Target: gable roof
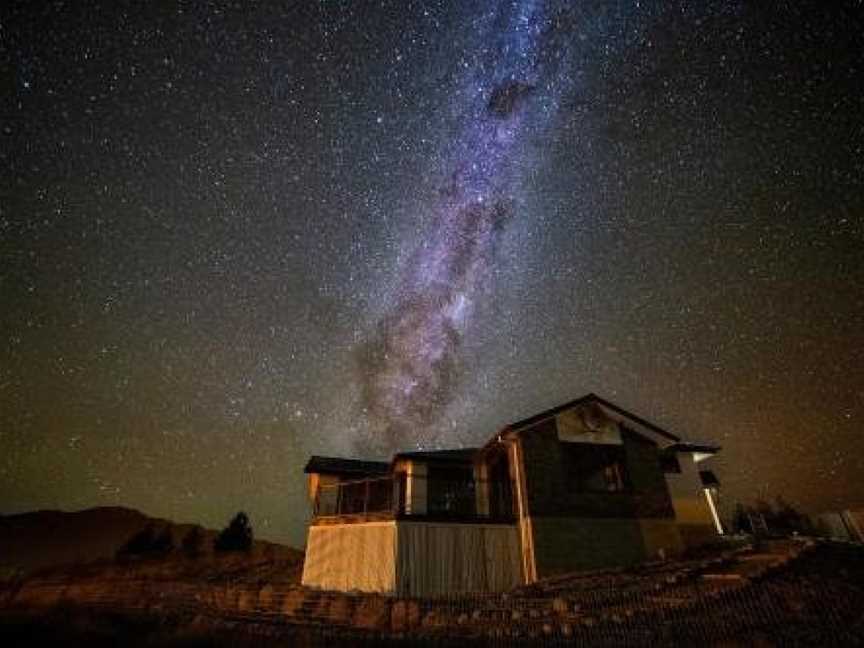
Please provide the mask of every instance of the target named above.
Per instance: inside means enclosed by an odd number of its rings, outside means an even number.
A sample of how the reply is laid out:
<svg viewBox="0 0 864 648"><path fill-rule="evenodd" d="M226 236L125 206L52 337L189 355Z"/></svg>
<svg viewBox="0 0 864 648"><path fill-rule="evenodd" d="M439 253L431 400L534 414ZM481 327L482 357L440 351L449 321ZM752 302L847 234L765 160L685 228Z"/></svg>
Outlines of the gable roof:
<svg viewBox="0 0 864 648"><path fill-rule="evenodd" d="M589 393L584 396L507 425L497 433L481 448L469 448L409 451L396 453L389 462L363 460L337 457L311 456L304 470L305 473L318 473L342 475L371 476L385 475L389 473L398 459L408 459L428 461L448 461L469 462L500 439L502 433L510 431L518 433L522 429L528 427L545 419L553 417L575 406L590 403L598 404L610 418L620 421L626 421L639 433L660 437L664 449L683 452L692 452L709 456L720 452L720 446L704 443L686 441L651 422L593 393Z"/></svg>
<svg viewBox="0 0 864 648"><path fill-rule="evenodd" d="M690 442L682 441L669 447L669 449L679 452L688 452L710 454L716 454L721 448L716 445L697 442Z"/></svg>
<svg viewBox="0 0 864 648"><path fill-rule="evenodd" d="M611 402L600 397L592 392L581 397L505 426L505 430L512 430L516 431L550 417L555 416L575 406L588 403L596 403L602 407L615 418L625 419L636 426L659 436L667 442L678 443L682 440L675 435L637 415Z"/></svg>
<svg viewBox="0 0 864 648"><path fill-rule="evenodd" d="M390 462L371 461L336 457L328 457L312 455L304 469L304 473L365 475L383 475L389 472Z"/></svg>
<svg viewBox="0 0 864 648"><path fill-rule="evenodd" d="M518 433L523 429L531 426L543 420L556 416L573 407L590 403L598 405L609 417L620 422L624 422L636 432L658 441L661 448L685 452L693 452L707 457L720 451L721 447L710 443L688 442L655 424L593 393L589 393L583 396L526 418L507 425L495 435L484 445L484 449L488 447L501 437L502 433L511 432Z"/></svg>

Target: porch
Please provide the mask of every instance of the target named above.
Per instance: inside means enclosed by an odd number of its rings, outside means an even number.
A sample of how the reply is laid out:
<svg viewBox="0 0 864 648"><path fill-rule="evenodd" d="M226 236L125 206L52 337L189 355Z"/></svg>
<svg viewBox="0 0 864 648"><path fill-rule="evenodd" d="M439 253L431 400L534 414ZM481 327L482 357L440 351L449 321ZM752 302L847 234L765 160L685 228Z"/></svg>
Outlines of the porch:
<svg viewBox="0 0 864 648"><path fill-rule="evenodd" d="M401 472L380 477L318 483L312 504L312 525L354 524L358 523L393 520L479 524L514 524L516 519L510 480L494 479L476 479L471 475L459 474L455 471L448 475L442 475L440 470L429 474Z"/></svg>

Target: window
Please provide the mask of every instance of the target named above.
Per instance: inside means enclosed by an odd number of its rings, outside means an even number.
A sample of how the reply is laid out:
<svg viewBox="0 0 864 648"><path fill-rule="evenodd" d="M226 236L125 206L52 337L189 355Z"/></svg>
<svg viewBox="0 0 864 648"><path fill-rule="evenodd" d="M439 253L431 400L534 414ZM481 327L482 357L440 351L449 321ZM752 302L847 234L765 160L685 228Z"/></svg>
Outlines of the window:
<svg viewBox="0 0 864 648"><path fill-rule="evenodd" d="M429 465L427 485L428 489L428 506L427 510L429 514L472 515L476 513L475 487L472 466L463 466Z"/></svg>
<svg viewBox="0 0 864 648"><path fill-rule="evenodd" d="M624 448L620 445L602 444L570 443L561 443L565 472L569 486L574 490L593 492L624 492L628 486Z"/></svg>

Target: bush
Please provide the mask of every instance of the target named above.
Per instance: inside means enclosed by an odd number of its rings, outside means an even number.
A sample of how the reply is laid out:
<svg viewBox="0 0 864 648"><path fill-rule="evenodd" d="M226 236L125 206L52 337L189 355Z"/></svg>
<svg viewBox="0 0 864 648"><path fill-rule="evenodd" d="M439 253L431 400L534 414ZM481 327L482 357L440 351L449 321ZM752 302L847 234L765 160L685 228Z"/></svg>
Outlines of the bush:
<svg viewBox="0 0 864 648"><path fill-rule="evenodd" d="M162 556L171 552L174 548L174 543L173 536L169 527L166 526L154 539L150 553Z"/></svg>
<svg viewBox="0 0 864 648"><path fill-rule="evenodd" d="M238 512L231 521L228 526L219 533L214 542L214 549L218 551L250 551L253 539L253 530L248 515L243 512Z"/></svg>
<svg viewBox="0 0 864 648"><path fill-rule="evenodd" d="M155 525L149 524L131 537L117 552L117 558L144 557L153 557L164 556L174 548L173 538L169 527L165 527L158 534Z"/></svg>
<svg viewBox="0 0 864 648"><path fill-rule="evenodd" d="M195 526L184 537L182 541L182 550L185 555L190 558L197 558L201 556L203 552L204 535L199 527Z"/></svg>

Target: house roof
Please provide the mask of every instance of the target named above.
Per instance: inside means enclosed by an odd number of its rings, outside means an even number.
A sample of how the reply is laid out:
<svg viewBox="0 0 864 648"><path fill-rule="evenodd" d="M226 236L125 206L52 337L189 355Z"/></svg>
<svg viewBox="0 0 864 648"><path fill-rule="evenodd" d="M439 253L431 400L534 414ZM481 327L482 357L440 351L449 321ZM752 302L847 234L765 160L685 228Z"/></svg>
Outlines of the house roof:
<svg viewBox="0 0 864 648"><path fill-rule="evenodd" d="M311 456L304 469L304 473L335 474L366 475L383 475L389 472L390 462L371 461L345 458L317 456Z"/></svg>
<svg viewBox="0 0 864 648"><path fill-rule="evenodd" d="M658 435L671 442L681 442L680 438L639 416L611 402L600 397L593 393L589 393L584 396L507 425L505 429L517 430L558 414L575 406L591 402L599 404L610 412L628 420Z"/></svg>
<svg viewBox="0 0 864 648"><path fill-rule="evenodd" d="M589 393L583 396L526 418L507 425L487 442L483 448L487 448L500 438L502 433L509 431L517 432L543 420L557 415L573 407L589 403L597 404L612 418L628 422L638 432L659 438L662 447L683 451L702 453L709 455L718 453L721 448L711 444L685 441L657 425L593 393Z"/></svg>
<svg viewBox="0 0 864 648"><path fill-rule="evenodd" d="M401 452L394 455L394 461L398 459L411 459L433 461L439 460L444 461L471 461L477 453L478 448L471 448L449 449L423 451Z"/></svg>
<svg viewBox="0 0 864 648"><path fill-rule="evenodd" d="M643 418L593 393L589 393L581 397L510 424L497 433L481 448L470 448L412 451L396 453L390 462L360 460L347 458L312 456L304 469L304 473L315 473L377 476L388 474L397 459L406 459L430 461L447 461L470 462L480 452L487 449L500 438L502 433L508 431L517 432L540 421L557 415L575 406L590 403L598 404L609 416L615 419L628 421L639 432L647 432L661 438L663 447L675 451L701 453L708 455L716 454L721 448L715 445L697 442L688 442Z"/></svg>
<svg viewBox="0 0 864 648"><path fill-rule="evenodd" d="M668 449L679 452L694 452L710 454L716 454L721 448L715 445L697 442L691 442L684 441L671 445Z"/></svg>

